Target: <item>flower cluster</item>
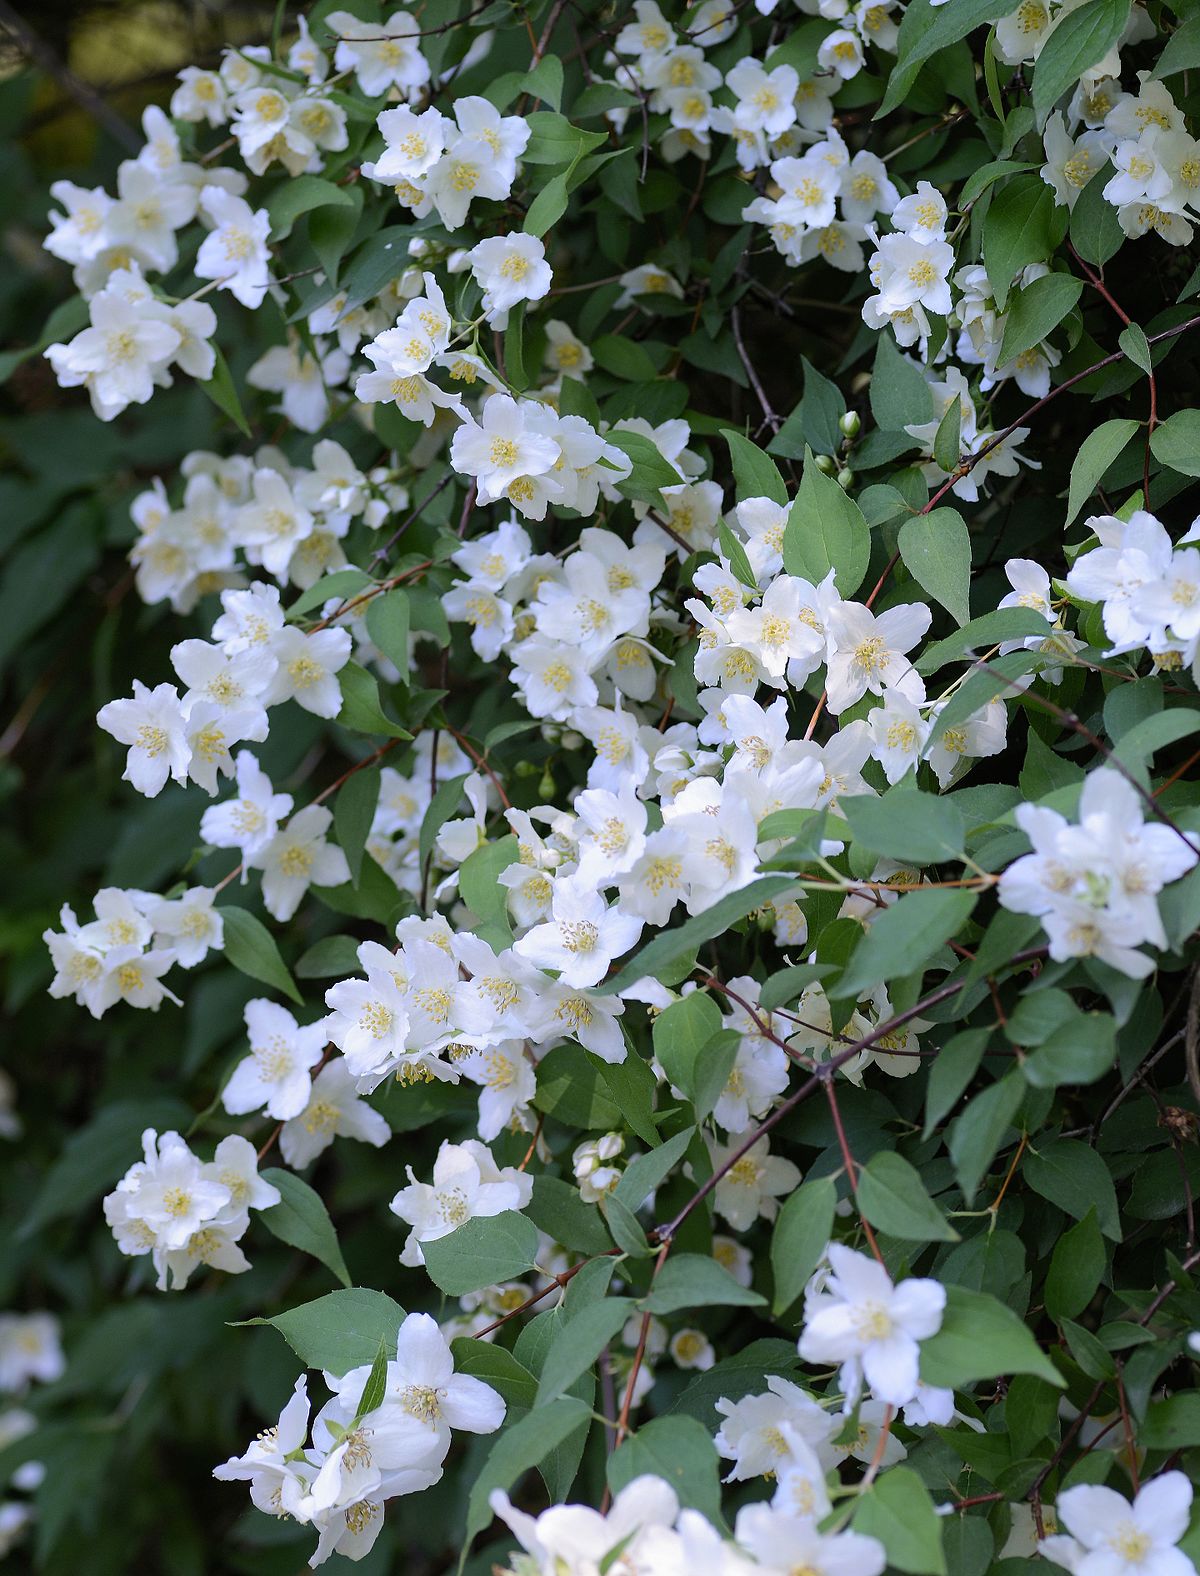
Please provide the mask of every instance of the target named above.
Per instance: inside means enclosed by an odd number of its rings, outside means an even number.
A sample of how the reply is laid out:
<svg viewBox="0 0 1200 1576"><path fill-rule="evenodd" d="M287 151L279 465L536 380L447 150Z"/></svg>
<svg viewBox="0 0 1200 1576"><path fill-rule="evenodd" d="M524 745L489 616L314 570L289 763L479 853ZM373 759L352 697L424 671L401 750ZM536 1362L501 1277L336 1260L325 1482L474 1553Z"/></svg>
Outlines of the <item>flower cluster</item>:
<svg viewBox="0 0 1200 1576"><path fill-rule="evenodd" d="M61 1345L58 1320L48 1312L0 1313L0 1451L37 1431L37 1418L24 1406L8 1403L24 1397L33 1382L49 1384L62 1377L66 1367ZM0 1559L23 1538L36 1512L27 1498L0 1498ZM13 1489L23 1495L35 1493L45 1479L44 1463L31 1458L23 1461L0 1483L0 1487Z"/></svg>
<svg viewBox="0 0 1200 1576"><path fill-rule="evenodd" d="M281 1202L280 1190L259 1176L256 1149L243 1137L233 1134L221 1140L211 1161L202 1163L176 1131L159 1134L148 1128L142 1135L144 1159L134 1164L104 1201L104 1214L122 1253L135 1258L150 1253L159 1290L182 1290L197 1267L203 1264L235 1275L252 1267L238 1244L249 1226L249 1210L266 1210Z"/></svg>

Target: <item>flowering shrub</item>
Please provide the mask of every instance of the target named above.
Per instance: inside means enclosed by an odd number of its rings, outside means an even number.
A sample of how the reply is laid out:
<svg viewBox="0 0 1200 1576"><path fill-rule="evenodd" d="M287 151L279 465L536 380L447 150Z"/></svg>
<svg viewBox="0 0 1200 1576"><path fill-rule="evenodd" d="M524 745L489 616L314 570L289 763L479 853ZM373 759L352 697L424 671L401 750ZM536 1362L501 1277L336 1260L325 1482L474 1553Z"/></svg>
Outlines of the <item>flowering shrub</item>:
<svg viewBox="0 0 1200 1576"><path fill-rule="evenodd" d="M293 1573L300 1562L551 1576L750 1576L1018 1576L1040 1558L1083 1576L1194 1576L1200 1566L1197 1240L1200 866L1200 527L1186 493L1200 469L1191 235L1200 204L1200 22L1192 5L1122 0L762 0L677 7L430 0L409 10L319 2L257 44L185 71L109 184L55 180L45 245L75 282L37 347L66 396L131 435L173 384L201 390L124 495L136 620L102 665L96 750L119 752L132 841L44 933L55 1026L106 1020L88 1100L61 1113L72 1136L35 1183L21 1158L25 1068L5 1088L21 1281L0 1329L2 1539L55 1571L94 1533L97 1570L142 1569L162 1525L155 1441L185 1439L198 1510L162 1568Z"/></svg>

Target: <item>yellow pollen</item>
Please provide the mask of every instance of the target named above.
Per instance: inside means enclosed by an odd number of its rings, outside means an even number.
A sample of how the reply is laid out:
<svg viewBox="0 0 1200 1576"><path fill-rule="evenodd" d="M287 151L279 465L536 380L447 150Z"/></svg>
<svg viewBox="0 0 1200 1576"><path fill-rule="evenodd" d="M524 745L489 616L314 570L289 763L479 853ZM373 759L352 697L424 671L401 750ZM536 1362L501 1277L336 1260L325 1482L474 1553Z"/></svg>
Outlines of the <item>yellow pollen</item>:
<svg viewBox="0 0 1200 1576"><path fill-rule="evenodd" d="M289 878L307 878L310 874L313 862L313 854L309 848L301 846L291 846L284 851L279 861L280 871Z"/></svg>
<svg viewBox="0 0 1200 1576"><path fill-rule="evenodd" d="M489 455L491 463L498 468L507 469L516 465L518 457L518 449L514 440L501 437L492 438L490 446Z"/></svg>
<svg viewBox="0 0 1200 1576"><path fill-rule="evenodd" d="M682 863L680 858L675 856L664 857L658 856L650 859L644 874L645 883L650 892L657 896L666 888L678 887L682 878Z"/></svg>
<svg viewBox="0 0 1200 1576"><path fill-rule="evenodd" d="M191 1197L183 1188L169 1188L163 1193L163 1204L168 1214L177 1219L186 1214L191 1206Z"/></svg>

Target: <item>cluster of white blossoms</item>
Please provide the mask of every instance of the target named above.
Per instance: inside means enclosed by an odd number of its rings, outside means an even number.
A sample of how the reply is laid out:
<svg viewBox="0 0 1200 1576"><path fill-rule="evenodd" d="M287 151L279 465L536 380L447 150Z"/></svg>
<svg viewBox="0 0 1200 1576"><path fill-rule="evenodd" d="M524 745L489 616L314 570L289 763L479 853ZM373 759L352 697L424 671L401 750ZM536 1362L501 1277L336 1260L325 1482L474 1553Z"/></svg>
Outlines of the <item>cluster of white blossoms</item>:
<svg viewBox="0 0 1200 1576"><path fill-rule="evenodd" d="M1192 868L1200 855L1200 837L1189 837L1170 824L1145 821L1145 802L1128 779L1112 767L1100 767L1084 778L1075 824L1047 806L1021 804L1014 810L1016 822L1032 843L1034 851L1017 859L1000 877L999 896L1004 907L1038 917L1047 935L1051 958L1094 957L1130 977L1143 978L1155 970L1154 958L1136 949L1145 944L1165 949L1167 940L1158 906L1158 893Z"/></svg>
<svg viewBox="0 0 1200 1576"><path fill-rule="evenodd" d="M21 1400L33 1383L51 1384L63 1375L66 1365L61 1345L59 1324L54 1315L42 1311L28 1313L0 1312L0 1452L37 1430L38 1420L26 1407L9 1403ZM3 1497L11 1489L22 1495L35 1493L45 1477L44 1463L28 1458L0 1480L0 1559L23 1537L35 1514L34 1507L28 1499Z"/></svg>
<svg viewBox="0 0 1200 1576"><path fill-rule="evenodd" d="M230 1134L218 1143L212 1161L202 1162L177 1132L158 1133L149 1127L142 1135L144 1159L131 1166L114 1190L104 1198L104 1214L122 1254L136 1258L150 1253L158 1290L183 1289L197 1266L204 1265L235 1275L251 1268L238 1244L249 1226L249 1210L266 1210L282 1201L279 1190L259 1176L256 1148L244 1137Z"/></svg>
<svg viewBox="0 0 1200 1576"><path fill-rule="evenodd" d="M93 902L95 918L81 925L72 909L64 904L59 917L63 930L43 932L56 973L48 991L56 998L69 996L98 1018L119 1001L135 1007L156 1010L165 998L178 1004L178 999L162 982L162 977L173 965L188 969L203 961L210 951L224 948L223 918L214 904L215 891L206 887L185 888L167 897L139 890L108 887L98 891Z"/></svg>
<svg viewBox="0 0 1200 1576"><path fill-rule="evenodd" d="M1086 519L1085 528L1099 543L1078 554L1065 579L1065 590L1079 602L1100 604L1104 633L1112 643L1108 656L1148 651L1156 670L1172 672L1190 668L1193 679L1200 682L1200 547L1200 518L1174 543L1161 521L1143 510L1134 510L1126 521L1110 514Z"/></svg>
<svg viewBox="0 0 1200 1576"><path fill-rule="evenodd" d="M418 220L435 211L445 229L452 232L464 226L474 200L502 201L509 196L518 173L518 161L529 143L531 129L522 115L504 116L485 98L467 95L454 99L451 117L431 105L416 113L406 105L382 111L376 123L386 145L382 157L361 167L363 175L389 187L402 207Z"/></svg>
<svg viewBox="0 0 1200 1576"><path fill-rule="evenodd" d="M336 1552L355 1561L364 1558L380 1534L385 1501L424 1490L440 1480L454 1432L489 1434L501 1427L507 1409L500 1395L481 1380L455 1372L453 1356L435 1321L428 1314L414 1313L404 1318L396 1337L395 1354L377 1376L371 1364L324 1376L332 1395L311 1420L306 1377L300 1378L276 1425L257 1436L245 1452L213 1470L217 1479L249 1482L252 1504L272 1516L289 1517L315 1529L319 1542L309 1562L314 1568Z"/></svg>

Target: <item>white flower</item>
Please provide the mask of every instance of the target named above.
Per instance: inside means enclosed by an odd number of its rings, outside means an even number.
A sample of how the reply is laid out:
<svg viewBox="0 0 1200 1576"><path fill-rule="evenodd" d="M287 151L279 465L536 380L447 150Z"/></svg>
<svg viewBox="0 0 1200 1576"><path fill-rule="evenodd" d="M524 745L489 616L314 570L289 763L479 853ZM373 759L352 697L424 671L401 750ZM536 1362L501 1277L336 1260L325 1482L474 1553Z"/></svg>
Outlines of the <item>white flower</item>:
<svg viewBox="0 0 1200 1576"><path fill-rule="evenodd" d="M313 1474L303 1456L296 1460L296 1452L302 1452L308 1434L309 1404L306 1375L301 1375L275 1426L258 1435L242 1456L234 1456L213 1470L213 1476L222 1481L249 1481L251 1502L259 1509L271 1515L296 1515L300 1500L307 1489Z"/></svg>
<svg viewBox="0 0 1200 1576"><path fill-rule="evenodd" d="M152 397L157 382L165 375L165 368L182 344L180 331L147 309L147 304L134 304L117 290L104 290L93 296L89 306L91 325L66 344L51 344L44 353L62 386L87 386L95 414L102 420L111 420L131 403L144 404Z"/></svg>
<svg viewBox="0 0 1200 1576"><path fill-rule="evenodd" d="M1067 1532L1041 1540L1038 1547L1043 1556L1079 1576L1195 1576L1195 1567L1190 1557L1177 1547L1187 1530L1194 1490L1183 1472L1168 1471L1144 1483L1131 1504L1119 1492L1098 1484L1079 1484L1058 1495L1056 1516Z"/></svg>
<svg viewBox="0 0 1200 1576"><path fill-rule="evenodd" d="M357 1094L354 1076L342 1058L334 1058L320 1071L312 1083L307 1104L296 1116L285 1122L280 1137L280 1149L285 1163L296 1169L306 1166L331 1144L336 1136L348 1137L380 1147L390 1139L391 1130L385 1118Z"/></svg>
<svg viewBox="0 0 1200 1576"><path fill-rule="evenodd" d="M826 1534L819 1533L814 1519L782 1512L773 1505L754 1504L745 1506L738 1512L735 1525L735 1536L739 1544L748 1549L763 1566L789 1570L801 1569L816 1576L881 1576L887 1564L887 1556L883 1544L873 1537L849 1531Z"/></svg>
<svg viewBox="0 0 1200 1576"><path fill-rule="evenodd" d="M254 499L238 511L237 522L238 534L251 562L260 564L279 581L284 581L293 551L314 530L313 514L299 505L286 479L274 469L260 468L255 473L253 483Z"/></svg>
<svg viewBox="0 0 1200 1576"><path fill-rule="evenodd" d="M520 302L539 300L548 293L552 279L551 269L545 260L545 249L541 240L518 231L480 241L468 254L473 276L484 292L482 307L490 322L495 322Z"/></svg>
<svg viewBox="0 0 1200 1576"><path fill-rule="evenodd" d="M152 691L135 678L132 698L112 701L101 708L97 716L98 724L129 749L123 776L135 789L149 797L157 796L169 777L181 783L186 781L191 752L186 736L186 720L175 686L163 683Z"/></svg>
<svg viewBox="0 0 1200 1576"><path fill-rule="evenodd" d="M520 500L508 491L514 484L550 471L560 456L559 446L551 439L542 436L530 429L529 417L534 407L528 402L518 402L507 395L495 394L484 403L479 424L468 415L456 431L451 443L451 464L458 473L476 478L479 503L493 502L508 493L513 503Z"/></svg>
<svg viewBox="0 0 1200 1576"><path fill-rule="evenodd" d="M425 1263L421 1243L442 1239L470 1219L491 1216L524 1208L532 1195L532 1178L511 1167L497 1168L489 1150L479 1141L469 1140L461 1145L443 1141L434 1164L432 1184L419 1183L410 1167L406 1168L411 1184L398 1192L392 1200L389 1209L412 1227L400 1256L402 1265L417 1266Z"/></svg>
<svg viewBox="0 0 1200 1576"><path fill-rule="evenodd" d="M245 862L251 867L261 870L263 899L268 912L281 923L291 919L311 883L331 888L349 881L350 874L344 853L339 847L327 843L325 836L333 820L332 813L323 806L310 805L294 814L284 828Z"/></svg>
<svg viewBox="0 0 1200 1576"><path fill-rule="evenodd" d="M770 1138L764 1134L720 1179L714 1193L715 1208L735 1231L745 1231L759 1218L773 1220L778 1212L780 1197L791 1193L800 1184L801 1172L791 1161L770 1154ZM719 1169L733 1152L740 1147L745 1135L732 1133L727 1144L712 1146L714 1171Z"/></svg>
<svg viewBox="0 0 1200 1576"><path fill-rule="evenodd" d="M270 256L267 245L271 219L265 209L253 210L245 200L217 186L204 186L199 203L201 215L213 226L201 245L194 266L196 277L218 281L218 287L228 289L240 303L254 310L260 306L269 285L268 271Z"/></svg>
<svg viewBox="0 0 1200 1576"><path fill-rule="evenodd" d="M285 1121L298 1116L308 1103L311 1091L310 1070L321 1060L326 1038L322 1023L300 1027L289 1010L264 998L255 998L245 1005L244 1016L251 1054L238 1063L220 1095L225 1110L235 1116L261 1110L272 1119Z"/></svg>
<svg viewBox="0 0 1200 1576"><path fill-rule="evenodd" d="M599 984L615 959L634 947L644 926L642 920L607 905L602 896L582 882L566 878L554 883L550 920L527 931L515 944L514 952L542 969L557 971L560 981L567 985L585 987Z"/></svg>
<svg viewBox="0 0 1200 1576"><path fill-rule="evenodd" d="M331 627L307 634L293 626L287 626L272 638L271 651L278 663L263 701L269 707L292 698L304 709L318 716L332 718L341 712L343 697L337 675L350 658L352 638L346 629Z"/></svg>
<svg viewBox="0 0 1200 1576"><path fill-rule="evenodd" d="M214 891L210 888L201 887L187 890L178 899L157 902L149 908L147 916L161 944L174 951L176 961L182 968L190 968L201 962L210 950L220 950L223 946L223 921L219 910L214 908Z"/></svg>
<svg viewBox="0 0 1200 1576"><path fill-rule="evenodd" d="M55 1316L45 1311L24 1314L12 1313L0 1314L0 1392L21 1393L33 1379L43 1383L51 1383L62 1376L66 1366L61 1347L59 1323Z"/></svg>
<svg viewBox="0 0 1200 1576"><path fill-rule="evenodd" d="M767 1376L767 1391L732 1402L725 1398L718 1399L714 1407L723 1420L713 1442L720 1454L734 1463L725 1481L747 1480L769 1473L783 1473L793 1459L804 1462L803 1448L815 1451L827 1467L833 1466L834 1456L829 1443L838 1430L835 1419L799 1386L780 1376Z"/></svg>
<svg viewBox="0 0 1200 1576"><path fill-rule="evenodd" d="M621 1562L631 1571L652 1569L643 1559L653 1530L670 1528L679 1513L679 1502L672 1489L664 1480L648 1475L633 1479L615 1496L606 1516L585 1505L556 1505L535 1518L513 1506L506 1493L494 1490L489 1500L492 1509L508 1526L531 1558L530 1569L543 1573L569 1572L576 1576L594 1576Z"/></svg>
<svg viewBox="0 0 1200 1576"><path fill-rule="evenodd" d="M346 979L326 991L325 1000L331 1012L322 1025L323 1033L342 1051L348 1065L357 1078L381 1077L401 1063L407 1046L410 1025L402 961L378 943L364 942L357 951L367 979Z"/></svg>
<svg viewBox="0 0 1200 1576"><path fill-rule="evenodd" d="M880 695L893 688L914 702L925 700L924 684L906 654L929 628L932 616L929 606L918 603L900 604L877 616L859 603L841 603L829 614L828 635L833 650L829 659L827 685L829 710L837 716L868 692Z"/></svg>
<svg viewBox="0 0 1200 1576"><path fill-rule="evenodd" d="M399 88L401 97L412 96L404 91L422 87L430 79L430 69L416 42L419 32L418 23L411 15L397 10L383 22L367 22L347 11L332 11L325 16L325 24L338 39L333 63L337 72L354 70L361 91L369 98L377 98L393 86Z"/></svg>
<svg viewBox="0 0 1200 1576"><path fill-rule="evenodd" d="M804 1326L798 1345L801 1357L810 1363L841 1363L840 1382L850 1402L860 1395L864 1378L877 1399L901 1408L917 1394L919 1343L940 1329L946 1298L945 1290L936 1280L911 1278L895 1286L886 1270L872 1259L835 1242L826 1249L832 1272L806 1304Z"/></svg>
<svg viewBox="0 0 1200 1576"><path fill-rule="evenodd" d="M206 810L201 820L200 835L212 847L240 849L248 862L275 836L280 821L290 812L293 802L291 795L274 793L271 783L251 752L242 750L236 756L235 769L238 797L225 801Z"/></svg>

